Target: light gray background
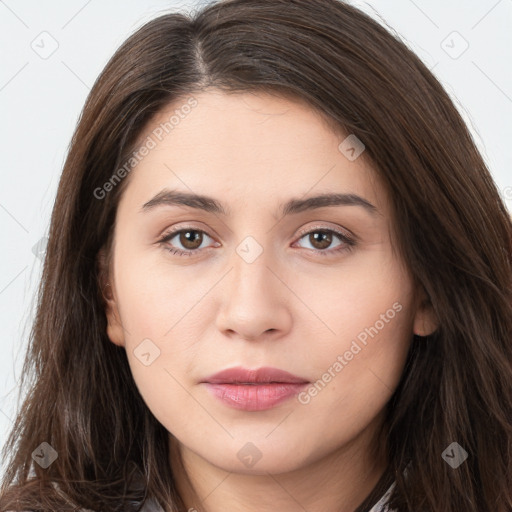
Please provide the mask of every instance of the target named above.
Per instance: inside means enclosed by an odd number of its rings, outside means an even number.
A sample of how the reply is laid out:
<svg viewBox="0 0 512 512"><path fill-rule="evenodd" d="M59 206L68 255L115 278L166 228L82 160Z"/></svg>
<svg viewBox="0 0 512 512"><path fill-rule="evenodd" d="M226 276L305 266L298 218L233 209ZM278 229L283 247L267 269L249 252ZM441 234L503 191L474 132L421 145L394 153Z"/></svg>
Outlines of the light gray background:
<svg viewBox="0 0 512 512"><path fill-rule="evenodd" d="M4 443L16 409L17 383L34 309L34 296L42 267L37 248L44 251L44 238L48 233L50 214L67 149L80 112L92 84L115 50L135 29L159 14L176 10L185 11L195 9L207 2L159 0L102 1L96 0L49 1L23 0L0 0L0 39L2 49L0 71L0 233L2 244L0 257L0 447ZM446 88L469 125L508 206L512 211L512 129L510 119L512 115L512 0L413 0L350 2L391 26L424 61ZM41 440L34 440L34 448Z"/></svg>

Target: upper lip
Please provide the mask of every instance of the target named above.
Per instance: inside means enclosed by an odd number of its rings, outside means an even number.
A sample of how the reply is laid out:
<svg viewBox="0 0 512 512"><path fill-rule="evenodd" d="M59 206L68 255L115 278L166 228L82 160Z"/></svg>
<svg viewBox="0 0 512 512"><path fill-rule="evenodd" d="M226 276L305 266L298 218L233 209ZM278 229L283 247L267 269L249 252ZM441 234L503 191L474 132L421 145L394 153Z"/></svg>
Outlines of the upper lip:
<svg viewBox="0 0 512 512"><path fill-rule="evenodd" d="M237 383L241 384L248 383L307 383L307 380L280 369L269 367L263 367L253 370L241 367L233 367L214 374L202 381L214 384L230 384Z"/></svg>

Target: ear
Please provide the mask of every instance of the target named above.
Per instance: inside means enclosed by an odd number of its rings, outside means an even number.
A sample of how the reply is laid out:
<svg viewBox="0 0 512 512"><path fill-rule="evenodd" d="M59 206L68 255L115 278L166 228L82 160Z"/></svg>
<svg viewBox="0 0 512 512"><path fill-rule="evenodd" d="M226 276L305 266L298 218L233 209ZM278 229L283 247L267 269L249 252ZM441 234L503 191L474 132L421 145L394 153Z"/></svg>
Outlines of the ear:
<svg viewBox="0 0 512 512"><path fill-rule="evenodd" d="M104 303L106 317L108 322L107 329L107 335L112 343L119 346L125 347L124 331L121 322L113 275L111 271L106 251L103 247L98 253L97 257L98 273L98 283Z"/></svg>
<svg viewBox="0 0 512 512"><path fill-rule="evenodd" d="M427 336L435 332L439 326L439 321L433 309L430 299L423 288L424 287L420 287L420 292L413 324L413 333L418 336Z"/></svg>

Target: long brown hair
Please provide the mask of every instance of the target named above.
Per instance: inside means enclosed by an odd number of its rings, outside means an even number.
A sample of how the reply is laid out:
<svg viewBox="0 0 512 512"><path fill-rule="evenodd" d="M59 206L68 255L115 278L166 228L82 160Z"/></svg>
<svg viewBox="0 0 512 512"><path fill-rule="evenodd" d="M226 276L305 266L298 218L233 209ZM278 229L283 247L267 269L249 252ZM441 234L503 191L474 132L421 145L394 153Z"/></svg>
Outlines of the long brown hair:
<svg viewBox="0 0 512 512"><path fill-rule="evenodd" d="M165 14L144 25L119 48L93 86L75 132L57 192L38 297L38 307L23 368L21 385L26 395L4 449L5 473L0 496L0 510L73 510L78 507L106 511L136 509L140 501L152 497L169 511L185 511L169 463L169 433L152 415L135 386L124 350L109 341L97 261L100 248L110 250L117 205L129 176L98 199L98 192L133 155L134 145L146 123L164 106L213 86L224 91L259 91L290 96L306 102L346 134L354 134L365 144L365 152L390 193L397 250L417 282L423 286L440 323L432 336L412 340L403 376L387 407L386 438L391 470L397 481L390 505L400 512L504 512L512 510L512 224L507 210L467 128L446 92L418 57L384 27L359 10L338 0L227 0L208 5L193 15ZM59 455L47 469L33 463L32 453L45 442ZM469 456L457 469L445 463L444 452L455 441ZM137 477L142 485L133 487Z"/></svg>

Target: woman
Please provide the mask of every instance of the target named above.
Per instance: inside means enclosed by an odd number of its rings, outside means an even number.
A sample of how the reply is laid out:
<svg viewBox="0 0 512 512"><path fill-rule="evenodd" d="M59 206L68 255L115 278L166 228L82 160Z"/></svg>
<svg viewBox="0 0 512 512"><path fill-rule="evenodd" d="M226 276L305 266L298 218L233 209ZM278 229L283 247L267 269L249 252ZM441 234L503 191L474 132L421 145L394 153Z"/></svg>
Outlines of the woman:
<svg viewBox="0 0 512 512"><path fill-rule="evenodd" d="M512 402L511 220L487 169L454 105L433 75L407 47L364 13L337 0L229 0L211 4L190 18L180 14L164 15L144 25L119 48L93 87L76 130L61 179L52 218L36 319L23 372L35 376L3 453L10 458L0 497L0 510L135 510L196 511L245 510L503 512L512 510L511 476Z"/></svg>

